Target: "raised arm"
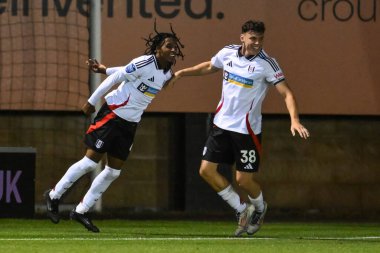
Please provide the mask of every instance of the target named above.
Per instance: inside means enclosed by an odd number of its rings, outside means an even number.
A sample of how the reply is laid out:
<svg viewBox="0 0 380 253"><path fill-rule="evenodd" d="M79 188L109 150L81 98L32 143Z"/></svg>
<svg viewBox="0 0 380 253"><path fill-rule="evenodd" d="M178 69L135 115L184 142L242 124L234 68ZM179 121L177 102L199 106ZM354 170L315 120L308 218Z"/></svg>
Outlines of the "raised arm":
<svg viewBox="0 0 380 253"><path fill-rule="evenodd" d="M300 122L297 105L295 98L292 91L291 90L285 81L281 81L280 83L276 84L277 91L282 95L285 101L287 109L290 115L291 122L291 126L290 130L293 136L295 136L295 132L297 131L299 133L300 137L306 139L310 136L309 132Z"/></svg>
<svg viewBox="0 0 380 253"><path fill-rule="evenodd" d="M98 62L96 59L90 59L86 61L86 63L91 70L96 73L100 73L108 75L110 75L114 73L123 68L123 66L117 67L105 67L107 66L103 64Z"/></svg>

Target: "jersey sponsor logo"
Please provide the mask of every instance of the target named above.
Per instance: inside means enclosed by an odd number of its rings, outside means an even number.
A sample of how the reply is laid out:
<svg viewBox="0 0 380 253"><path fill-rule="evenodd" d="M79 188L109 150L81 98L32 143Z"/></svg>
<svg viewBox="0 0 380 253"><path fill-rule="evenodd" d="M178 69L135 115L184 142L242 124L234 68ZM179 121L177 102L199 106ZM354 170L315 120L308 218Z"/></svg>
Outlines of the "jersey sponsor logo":
<svg viewBox="0 0 380 253"><path fill-rule="evenodd" d="M228 71L224 71L224 79L230 83L246 88L252 88L253 86L253 80L251 79L246 78L229 72Z"/></svg>
<svg viewBox="0 0 380 253"><path fill-rule="evenodd" d="M134 64L131 64L127 65L125 70L127 73L131 73L135 71L136 70L136 66L135 68Z"/></svg>
<svg viewBox="0 0 380 253"><path fill-rule="evenodd" d="M151 87L143 83L142 83L137 87L137 91L138 90L144 94L145 95L153 98L159 91L160 90Z"/></svg>
<svg viewBox="0 0 380 253"><path fill-rule="evenodd" d="M228 66L232 67L232 61L228 62L230 63L227 63Z"/></svg>
<svg viewBox="0 0 380 253"><path fill-rule="evenodd" d="M145 83L141 83L137 88L140 92L145 93L149 87L150 86L143 84Z"/></svg>
<svg viewBox="0 0 380 253"><path fill-rule="evenodd" d="M154 76L153 76L147 80L151 81L149 82L154 82Z"/></svg>

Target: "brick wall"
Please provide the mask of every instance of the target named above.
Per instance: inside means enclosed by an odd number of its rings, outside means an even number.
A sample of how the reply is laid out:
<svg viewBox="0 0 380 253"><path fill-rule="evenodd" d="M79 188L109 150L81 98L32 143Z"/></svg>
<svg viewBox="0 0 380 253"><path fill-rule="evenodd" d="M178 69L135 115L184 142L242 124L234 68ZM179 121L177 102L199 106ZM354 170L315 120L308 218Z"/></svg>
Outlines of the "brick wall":
<svg viewBox="0 0 380 253"><path fill-rule="evenodd" d="M289 131L289 119L285 116L266 116L264 117L263 134L263 142L264 154L259 178L264 190L264 195L270 206L270 215L281 217L364 217L380 218L380 121L379 117L327 117L315 116L303 117L303 122L309 129L312 136L307 141L292 137ZM201 153L206 136L207 124L207 114L146 114L139 127L131 154L120 177L115 181L104 195L103 206L106 211L120 210L127 213L144 210L163 211L184 210L188 212L218 212L231 213L230 209L200 178L198 174ZM44 190L54 185L72 163L83 157L85 148L82 139L88 123L81 114L2 112L0 116L0 146L24 147L31 146L37 148L36 187L35 197L37 206L43 204L42 194ZM87 190L91 181L90 176L86 176L67 195L63 202L67 204L76 204ZM220 168L227 177L232 177L230 168Z"/></svg>

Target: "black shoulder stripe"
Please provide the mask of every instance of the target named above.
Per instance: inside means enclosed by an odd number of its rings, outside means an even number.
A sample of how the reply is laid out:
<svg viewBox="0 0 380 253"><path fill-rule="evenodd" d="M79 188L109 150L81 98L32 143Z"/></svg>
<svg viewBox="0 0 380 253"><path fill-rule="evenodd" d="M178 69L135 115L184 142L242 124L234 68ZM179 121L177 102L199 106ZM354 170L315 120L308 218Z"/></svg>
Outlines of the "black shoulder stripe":
<svg viewBox="0 0 380 253"><path fill-rule="evenodd" d="M143 64L145 63L153 60L153 56L149 57L148 59L142 60L138 62L136 62L136 65Z"/></svg>
<svg viewBox="0 0 380 253"><path fill-rule="evenodd" d="M274 71L278 71L279 69L278 65L274 62L271 60L267 58L263 60L267 61L269 64L270 64Z"/></svg>
<svg viewBox="0 0 380 253"><path fill-rule="evenodd" d="M273 69L274 71L278 71L280 69L276 62L271 58L267 57L266 55L261 52L259 53L259 57L268 62Z"/></svg>
<svg viewBox="0 0 380 253"><path fill-rule="evenodd" d="M137 68L141 68L145 66L150 64L150 63L154 62L154 58L152 57L150 58L149 59L138 62L135 64Z"/></svg>
<svg viewBox="0 0 380 253"><path fill-rule="evenodd" d="M137 64L141 63L152 60L154 58L153 55L148 58L144 60L142 60L138 62L135 63Z"/></svg>
<svg viewBox="0 0 380 253"><path fill-rule="evenodd" d="M154 56L152 56L154 60L155 65L157 70L159 69L156 57Z"/></svg>

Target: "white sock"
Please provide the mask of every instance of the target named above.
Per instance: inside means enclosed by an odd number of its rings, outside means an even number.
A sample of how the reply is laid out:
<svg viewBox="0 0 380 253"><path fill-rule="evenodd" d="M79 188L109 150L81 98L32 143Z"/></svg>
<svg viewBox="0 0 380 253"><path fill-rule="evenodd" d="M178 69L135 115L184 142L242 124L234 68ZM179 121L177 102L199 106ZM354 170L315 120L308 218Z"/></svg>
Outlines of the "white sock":
<svg viewBox="0 0 380 253"><path fill-rule="evenodd" d="M263 195L261 191L259 195L256 199L255 197L255 199L250 197L251 196L248 196L250 201L253 205L255 207L255 211L259 212L263 212L264 210L264 206Z"/></svg>
<svg viewBox="0 0 380 253"><path fill-rule="evenodd" d="M60 199L61 197L72 185L75 182L81 177L85 174L97 168L97 163L88 158L89 157L84 156L83 158L71 166L64 175L61 179L56 185L50 192L49 195L51 199Z"/></svg>
<svg viewBox="0 0 380 253"><path fill-rule="evenodd" d="M75 211L82 214L88 212L89 210L101 196L115 179L120 175L121 170L114 169L108 166L105 166L104 170L94 179L89 190L88 191L85 195L82 201L78 204Z"/></svg>
<svg viewBox="0 0 380 253"><path fill-rule="evenodd" d="M237 194L231 185L230 185L226 187L226 188L219 192L218 193L228 204L238 212L240 213L241 212L246 208L246 204L245 203L241 203L239 195Z"/></svg>

